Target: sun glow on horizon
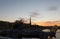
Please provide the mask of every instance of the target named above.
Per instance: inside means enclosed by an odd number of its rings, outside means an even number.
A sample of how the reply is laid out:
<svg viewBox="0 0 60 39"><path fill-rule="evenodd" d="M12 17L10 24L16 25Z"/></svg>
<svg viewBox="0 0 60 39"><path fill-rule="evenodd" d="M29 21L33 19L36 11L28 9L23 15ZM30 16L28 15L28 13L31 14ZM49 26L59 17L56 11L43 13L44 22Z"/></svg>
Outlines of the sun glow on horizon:
<svg viewBox="0 0 60 39"><path fill-rule="evenodd" d="M51 21L53 22L49 21L50 22L47 21L45 22L36 22L37 25L48 26L54 26L55 25L60 26L60 22L58 23Z"/></svg>

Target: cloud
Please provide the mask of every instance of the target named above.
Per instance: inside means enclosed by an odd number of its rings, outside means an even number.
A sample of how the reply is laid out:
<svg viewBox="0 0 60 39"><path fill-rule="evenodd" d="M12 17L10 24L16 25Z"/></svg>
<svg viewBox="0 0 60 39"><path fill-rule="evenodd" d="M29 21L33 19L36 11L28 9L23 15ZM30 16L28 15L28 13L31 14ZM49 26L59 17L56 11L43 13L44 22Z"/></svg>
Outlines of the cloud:
<svg viewBox="0 0 60 39"><path fill-rule="evenodd" d="M56 21L50 21L44 22L48 24L48 23L52 25L59 25L60 23L60 21L58 20Z"/></svg>
<svg viewBox="0 0 60 39"><path fill-rule="evenodd" d="M31 12L30 15L31 17L35 17L39 15L39 13L37 12Z"/></svg>
<svg viewBox="0 0 60 39"><path fill-rule="evenodd" d="M55 6L52 6L48 7L49 12L50 11L54 11L58 9L59 8Z"/></svg>

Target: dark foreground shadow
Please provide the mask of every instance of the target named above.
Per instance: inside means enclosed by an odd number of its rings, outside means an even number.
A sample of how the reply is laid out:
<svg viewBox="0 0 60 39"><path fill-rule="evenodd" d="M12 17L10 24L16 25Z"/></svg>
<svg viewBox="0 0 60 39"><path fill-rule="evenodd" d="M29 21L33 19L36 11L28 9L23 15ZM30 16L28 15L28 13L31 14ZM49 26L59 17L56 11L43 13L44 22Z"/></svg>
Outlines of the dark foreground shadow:
<svg viewBox="0 0 60 39"><path fill-rule="evenodd" d="M22 37L29 38L37 38L44 39L48 39L48 36L52 33L48 32L21 32L13 31L15 32L11 31L2 31L4 32L0 32L0 36L9 37L10 38L21 39Z"/></svg>

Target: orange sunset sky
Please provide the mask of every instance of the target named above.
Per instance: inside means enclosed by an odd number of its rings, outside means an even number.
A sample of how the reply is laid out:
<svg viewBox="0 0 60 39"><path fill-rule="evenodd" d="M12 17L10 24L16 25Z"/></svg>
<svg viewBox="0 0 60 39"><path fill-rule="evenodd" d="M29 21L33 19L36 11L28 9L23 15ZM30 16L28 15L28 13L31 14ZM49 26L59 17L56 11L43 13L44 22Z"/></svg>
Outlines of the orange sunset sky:
<svg viewBox="0 0 60 39"><path fill-rule="evenodd" d="M37 22L36 24L44 26L52 26L56 25L60 26L60 23L56 23L55 21L55 23L50 21L51 22Z"/></svg>

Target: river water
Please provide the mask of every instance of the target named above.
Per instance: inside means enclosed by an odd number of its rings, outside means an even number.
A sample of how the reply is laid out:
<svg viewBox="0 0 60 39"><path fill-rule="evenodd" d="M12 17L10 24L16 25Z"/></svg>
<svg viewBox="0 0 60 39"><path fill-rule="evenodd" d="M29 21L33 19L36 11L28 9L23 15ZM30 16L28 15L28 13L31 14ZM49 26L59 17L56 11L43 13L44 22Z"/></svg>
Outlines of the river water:
<svg viewBox="0 0 60 39"><path fill-rule="evenodd" d="M54 38L52 39L60 39L60 30L58 30L57 29L56 38L52 37ZM24 39L40 39L38 38L21 38ZM46 29L42 31L46 32L50 32L50 30Z"/></svg>
<svg viewBox="0 0 60 39"><path fill-rule="evenodd" d="M60 39L60 33L57 33L56 35L56 39Z"/></svg>
<svg viewBox="0 0 60 39"><path fill-rule="evenodd" d="M60 33L58 31L56 34L56 38L53 37L53 39L60 39ZM38 38L21 38L24 39L40 39Z"/></svg>

